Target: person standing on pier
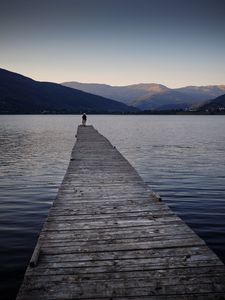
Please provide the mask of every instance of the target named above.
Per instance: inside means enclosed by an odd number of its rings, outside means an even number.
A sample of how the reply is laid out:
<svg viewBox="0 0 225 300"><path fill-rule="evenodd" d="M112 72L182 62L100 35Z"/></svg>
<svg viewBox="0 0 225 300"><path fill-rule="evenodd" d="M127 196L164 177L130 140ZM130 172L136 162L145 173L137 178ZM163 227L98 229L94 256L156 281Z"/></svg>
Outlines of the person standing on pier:
<svg viewBox="0 0 225 300"><path fill-rule="evenodd" d="M85 126L86 126L87 118L86 114L84 113L83 112L82 119L82 125Z"/></svg>

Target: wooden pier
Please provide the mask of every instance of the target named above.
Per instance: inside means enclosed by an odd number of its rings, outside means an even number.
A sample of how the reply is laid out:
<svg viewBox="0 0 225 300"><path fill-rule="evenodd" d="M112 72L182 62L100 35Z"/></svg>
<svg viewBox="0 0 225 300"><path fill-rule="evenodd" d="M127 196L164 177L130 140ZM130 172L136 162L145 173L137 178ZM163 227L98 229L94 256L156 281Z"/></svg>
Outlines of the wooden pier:
<svg viewBox="0 0 225 300"><path fill-rule="evenodd" d="M41 232L30 264L27 268L24 279L16 300L55 299L136 300L147 299L152 300L197 299L201 300L214 299L225 299L225 268L223 264L218 258L194 232L161 201L154 195L135 170L129 163L109 141L95 130L92 126L78 126L77 140L73 149L70 162L65 176L49 214Z"/></svg>

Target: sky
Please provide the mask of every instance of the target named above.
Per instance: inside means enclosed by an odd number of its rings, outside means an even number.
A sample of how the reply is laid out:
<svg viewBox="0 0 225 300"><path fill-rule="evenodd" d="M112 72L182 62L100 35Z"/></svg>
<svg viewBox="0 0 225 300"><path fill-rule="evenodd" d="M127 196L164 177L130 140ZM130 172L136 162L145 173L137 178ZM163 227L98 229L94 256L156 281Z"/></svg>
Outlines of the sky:
<svg viewBox="0 0 225 300"><path fill-rule="evenodd" d="M172 88L191 85L202 85L225 84L225 0L219 0L60 0L0 0L0 67L16 72L40 81L64 82L69 81L104 83L114 85L125 85L137 83L160 83Z"/></svg>

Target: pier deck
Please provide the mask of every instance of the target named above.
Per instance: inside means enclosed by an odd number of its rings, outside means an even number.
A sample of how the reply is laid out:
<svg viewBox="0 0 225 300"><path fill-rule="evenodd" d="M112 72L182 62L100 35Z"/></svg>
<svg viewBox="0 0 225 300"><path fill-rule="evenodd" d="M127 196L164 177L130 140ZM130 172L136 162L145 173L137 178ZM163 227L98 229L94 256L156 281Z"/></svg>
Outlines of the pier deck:
<svg viewBox="0 0 225 300"><path fill-rule="evenodd" d="M73 149L70 162L66 174L41 232L32 258L33 268L29 265L16 300L75 299L123 300L152 299L162 300L187 299L225 299L225 268L221 261L191 229L162 202L157 199L132 166L106 138L101 135L91 126L78 126L77 141Z"/></svg>

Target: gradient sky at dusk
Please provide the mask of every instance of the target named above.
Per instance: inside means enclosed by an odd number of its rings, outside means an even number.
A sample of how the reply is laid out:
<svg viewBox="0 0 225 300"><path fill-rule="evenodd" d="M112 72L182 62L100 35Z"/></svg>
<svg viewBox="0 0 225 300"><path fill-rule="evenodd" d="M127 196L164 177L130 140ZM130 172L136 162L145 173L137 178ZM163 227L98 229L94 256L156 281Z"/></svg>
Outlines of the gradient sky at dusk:
<svg viewBox="0 0 225 300"><path fill-rule="evenodd" d="M164 84L170 87L177 87L191 85L225 84L225 0L78 0L4 0L0 0L0 67L20 73L38 80L59 82L68 81L94 82L121 85L144 82L155 82Z"/></svg>

